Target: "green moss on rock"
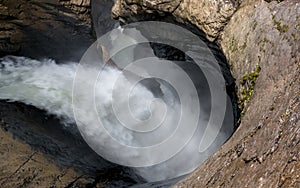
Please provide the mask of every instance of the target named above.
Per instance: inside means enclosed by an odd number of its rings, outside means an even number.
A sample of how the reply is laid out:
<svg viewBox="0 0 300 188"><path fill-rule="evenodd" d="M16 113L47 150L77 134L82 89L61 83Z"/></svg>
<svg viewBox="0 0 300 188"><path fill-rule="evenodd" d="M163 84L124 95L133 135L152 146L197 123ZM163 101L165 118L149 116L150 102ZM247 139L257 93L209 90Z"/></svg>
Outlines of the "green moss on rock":
<svg viewBox="0 0 300 188"><path fill-rule="evenodd" d="M284 33L288 31L289 27L289 26L285 24L281 24L281 22L279 21L274 20L275 26L276 24L277 29L280 33Z"/></svg>
<svg viewBox="0 0 300 188"><path fill-rule="evenodd" d="M249 74L244 74L240 82L241 88L239 94L240 97L239 104L240 109L242 109L241 115L242 117L245 113L247 109L248 104L250 101L252 94L253 96L254 91L254 87L257 79L261 70L261 68L258 63L255 70L250 72Z"/></svg>

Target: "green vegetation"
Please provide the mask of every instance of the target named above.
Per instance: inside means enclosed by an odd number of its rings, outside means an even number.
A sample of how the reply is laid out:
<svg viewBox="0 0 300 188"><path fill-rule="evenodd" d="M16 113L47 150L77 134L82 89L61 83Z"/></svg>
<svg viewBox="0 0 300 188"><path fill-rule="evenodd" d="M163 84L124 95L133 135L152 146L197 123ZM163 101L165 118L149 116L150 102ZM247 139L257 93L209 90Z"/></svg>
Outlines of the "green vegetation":
<svg viewBox="0 0 300 188"><path fill-rule="evenodd" d="M243 49L244 50L247 46L247 38L246 38L242 46L241 45L241 49Z"/></svg>
<svg viewBox="0 0 300 188"><path fill-rule="evenodd" d="M143 5L143 0L138 0L137 3L140 7L141 6Z"/></svg>
<svg viewBox="0 0 300 188"><path fill-rule="evenodd" d="M287 117L290 113L290 109L286 109L285 114Z"/></svg>
<svg viewBox="0 0 300 188"><path fill-rule="evenodd" d="M235 38L233 37L230 44L229 49L233 52L238 50L238 44Z"/></svg>
<svg viewBox="0 0 300 188"><path fill-rule="evenodd" d="M248 74L243 75L241 82L240 80L241 88L239 105L240 109L242 109L241 116L242 116L245 114L248 104L250 101L252 94L253 96L254 88L255 84L261 70L261 68L258 63L256 66L256 69ZM259 57L259 62L260 60L260 55Z"/></svg>
<svg viewBox="0 0 300 188"><path fill-rule="evenodd" d="M257 26L257 24L258 24L256 20L254 21L253 30L255 30Z"/></svg>
<svg viewBox="0 0 300 188"><path fill-rule="evenodd" d="M294 40L294 41L298 41L299 39L295 33L293 33L291 34Z"/></svg>
<svg viewBox="0 0 300 188"><path fill-rule="evenodd" d="M284 33L288 31L289 28L288 25L283 24L281 27L281 23L278 21L279 22L275 21L274 20L275 25L276 23L277 29L280 33Z"/></svg>
<svg viewBox="0 0 300 188"><path fill-rule="evenodd" d="M281 19L278 21L275 20L275 16L273 14L272 19L273 21L276 26L277 30L281 33L284 33L288 31L289 27L289 26L285 24L281 24Z"/></svg>

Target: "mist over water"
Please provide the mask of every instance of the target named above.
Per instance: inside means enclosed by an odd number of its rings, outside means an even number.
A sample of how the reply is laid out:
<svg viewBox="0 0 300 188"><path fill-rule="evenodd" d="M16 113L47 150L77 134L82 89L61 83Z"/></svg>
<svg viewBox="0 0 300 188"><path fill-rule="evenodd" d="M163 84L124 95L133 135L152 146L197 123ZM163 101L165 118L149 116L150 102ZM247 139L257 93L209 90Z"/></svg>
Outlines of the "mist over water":
<svg viewBox="0 0 300 188"><path fill-rule="evenodd" d="M230 98L226 95L223 76L218 71L214 71L214 59L204 45L196 50L201 52L199 58L203 64L201 68L193 62L181 61L167 61L157 58L149 44L139 45L140 41L148 41L134 28L124 29L120 28L114 30L107 35L104 42L108 54L117 66L108 66L98 57L100 43L96 42L89 48L80 62L67 62L63 64L57 64L52 59L35 60L24 57L8 56L0 59L0 99L22 102L44 110L50 114L58 117L64 125L70 128L76 124L81 134L90 147L105 159L121 165L133 167L136 173L151 182L173 179L191 172L214 152L230 137L234 130L233 117ZM214 73L209 77L206 71ZM217 109L224 109L225 114L221 111ZM198 43L197 39L191 41ZM206 148L203 152L201 148Z"/></svg>
<svg viewBox="0 0 300 188"><path fill-rule="evenodd" d="M22 102L26 104L35 106L46 111L50 114L57 116L65 126L72 126L76 123L74 117L72 104L72 93L73 81L79 64L72 62L64 64L56 64L54 60L47 59L39 61L24 57L8 56L0 59L0 99L14 101ZM133 84L125 77L122 72L114 68L106 67L102 74L102 82L95 85L95 95L97 99L97 109L106 127L115 139L116 137L120 143L132 145L143 145L141 141L149 142L147 141L158 142L163 140L163 134L158 135L156 139L152 137L138 138L134 138L133 133L124 128L113 114L115 113L111 107L112 99L113 85L117 80L122 87L116 89L117 94L114 98L119 105L118 111L122 112L127 105L127 97L121 94ZM92 106L88 105L94 102L87 93L91 91L87 89L89 84L94 85L93 81L90 76L95 74L96 69L91 68L84 71L85 75L81 85L81 97L73 99L79 101L82 105L80 111L80 117L76 120L81 126L92 125L96 126L90 127L86 133L90 136L95 138L95 144L108 142L104 150L112 149L111 155L120 155L121 148L115 148L116 146L109 142L105 136L101 134L104 130L97 126L98 119L91 116ZM132 106L132 114L138 119L145 120L152 116L158 116L156 118L161 118L160 113L151 113L151 103L156 99L152 93L145 87L138 83L131 92L129 99ZM162 97L174 109L177 104L176 97L172 100L172 94L163 87L161 88L165 90L167 98ZM138 157L138 153L128 153L122 152L131 157ZM170 122L174 122L177 118L172 119L168 118ZM129 114L124 114L125 118Z"/></svg>
<svg viewBox="0 0 300 188"><path fill-rule="evenodd" d="M95 68L91 67L84 70L84 77L81 77L80 91L79 98L73 98L81 103L80 113L76 118L78 126L86 130L84 135L92 138L94 146L105 152L111 158L118 160L125 156L137 160L141 156L136 152L129 153L126 149L113 144L104 132L107 131L120 143L131 146L140 147L159 143L174 132L181 110L181 104L177 94L169 84L158 80L160 84L159 89L161 93L160 99L163 104L155 108L158 113L151 109L152 102L158 100L157 96L154 96L153 91L157 89L157 86L151 91L141 83L136 84L132 87L130 76L125 76L121 71L114 68L108 67L103 70L101 74L101 82L94 82L90 75L97 74ZM72 106L72 93L73 81L79 64L72 62L64 64L56 64L54 60L47 59L39 61L23 57L8 56L0 59L0 99L22 102L36 107L45 110L50 114L57 116L65 126L72 126L75 122ZM204 160L222 144L227 138L232 128L223 132L219 133L218 140L207 152L201 154L202 158L192 156L199 155L195 152L199 146L205 126L198 128L190 143L182 150L171 159L159 164L152 166L135 168L137 173L149 181L157 181L174 178L190 172L194 169L192 164L196 163L200 164ZM121 124L120 120L114 114L120 114L124 111L123 117L132 116L141 122L133 126L145 126L145 120L149 119L154 119L157 124L163 117L165 125L169 126L156 129L151 135L143 134L137 134ZM98 119L93 116L93 105L96 101L97 112L105 128L98 126ZM95 86L95 99L90 98L88 87L92 85ZM204 126L208 119L203 113L200 120ZM152 161L156 156L149 153L147 160ZM128 88L131 89L129 99L124 94ZM112 107L112 103L118 103L117 113ZM127 113L128 99L130 106L131 114ZM113 87L116 80L121 87ZM188 114L193 113L192 109Z"/></svg>
<svg viewBox="0 0 300 188"><path fill-rule="evenodd" d="M104 40L94 46L93 52L87 51L86 61L91 63L87 66L83 66L80 62L66 62L60 65L50 58L36 60L25 57L7 56L0 59L0 100L15 101L35 106L59 118L63 126L68 127L68 131L74 129L79 129L82 136L91 148L104 158L115 163L132 167L136 173L149 182L166 181L174 183L183 176L191 172L218 149L231 135L234 131L233 116L230 98L226 94L225 84L222 79L220 85L212 81L214 87L221 87L219 94L223 95L220 100L214 100L206 76L201 70L204 67L213 72L218 65L206 45L200 44L198 36L189 36L187 31L183 31L166 23L158 24L133 25L126 28L111 20L111 8L114 0L92 2L93 25L98 38L105 34ZM167 59L175 48L190 57L180 61L162 61L157 55L157 51L167 52L163 56ZM138 70L130 70L130 65L136 63L139 59L143 59L144 63L141 69L144 74L137 74ZM195 53L201 54L198 58L204 66L200 67L188 60ZM153 47L155 42L174 47L174 49L160 48L154 53ZM106 54L116 66L106 66L98 70L106 62L102 61ZM213 113L217 114L214 119L221 120L221 129L218 122L209 120ZM226 109L224 118L220 114L212 109ZM150 78L153 73L164 78ZM209 146L206 150L202 151L203 146Z"/></svg>

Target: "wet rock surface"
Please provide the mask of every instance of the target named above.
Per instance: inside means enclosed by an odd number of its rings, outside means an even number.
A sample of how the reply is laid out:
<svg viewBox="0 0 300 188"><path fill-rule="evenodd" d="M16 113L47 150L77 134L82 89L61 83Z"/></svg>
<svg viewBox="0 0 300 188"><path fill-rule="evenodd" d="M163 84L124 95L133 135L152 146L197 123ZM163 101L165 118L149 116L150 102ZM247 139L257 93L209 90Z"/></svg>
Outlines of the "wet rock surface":
<svg viewBox="0 0 300 188"><path fill-rule="evenodd" d="M47 158L41 151L42 150L46 151L49 146L39 142L47 142L51 136L43 135L40 138L38 134L47 133L42 131L43 127L35 127L35 128L41 130L36 132L24 131L29 126L34 130L34 125L44 125L39 122L35 122L35 119L30 119L30 114L35 112L27 107L26 112L25 111L24 105L14 105L0 102L1 110L0 117L1 115L0 124L1 128L0 131L0 157L1 161L0 166L0 181L1 187L59 187L63 187L74 186L81 187L93 180L79 174L70 166L60 167ZM40 151L37 151L34 145L27 145L28 142L34 143L41 146ZM61 151L57 150L56 152L64 153L65 150ZM30 140L23 140L30 137ZM54 158L53 154L49 154Z"/></svg>
<svg viewBox="0 0 300 188"><path fill-rule="evenodd" d="M239 6L240 1L171 1L163 0L151 1L117 0L112 14L122 22L128 22L146 19L171 17L187 25L193 25L202 30L210 41L216 40L227 58L233 75L236 80L237 90L244 112L239 128L228 142L193 173L174 187L300 187L300 123L299 119L300 109L300 86L299 31L300 3L296 0L288 0L278 3L278 1L246 0ZM10 104L0 102L0 141L0 183L2 187L46 187L50 186L59 187L106 186L114 187L122 185L128 186L141 181L126 169L117 168L113 165L102 161L90 152L88 157L71 158L72 152L80 152L81 140L62 129L45 131L44 117L33 118L28 112L34 113L38 109L33 110L20 104ZM67 8L62 6L53 0L39 0L21 1L0 0L0 55L15 54L37 58L52 57L61 61L80 58L83 50L78 48L78 44L84 48L89 46L93 40L88 22L79 20L77 14L81 12L88 12L88 5L78 9L79 4L87 1L65 1ZM97 162L103 164L103 168L111 168L109 175L98 169ZM80 144L76 148L72 148L73 141ZM157 186L157 184L143 184L144 187ZM96 163L87 165L87 161L92 161ZM53 125L58 128L57 124L52 120ZM65 46L64 50L56 46ZM46 140L52 136L53 140ZM92 175L95 171L98 176ZM52 146L48 150L46 146Z"/></svg>
<svg viewBox="0 0 300 188"><path fill-rule="evenodd" d="M74 185L74 186L81 187L87 183L87 180L76 173L71 169L66 168L62 170L52 163L48 161L45 157L36 151L32 150L30 146L19 141L13 138L11 134L0 129L0 146L1 150L0 157L1 161L0 166L1 171L0 174L0 181L1 187L66 187ZM1 127L4 123L1 119Z"/></svg>
<svg viewBox="0 0 300 188"><path fill-rule="evenodd" d="M5 0L0 0L0 56L11 54L16 55L21 55L34 58L53 58L59 61L78 61L86 50L94 40L90 25L79 19L76 12L71 9L61 5L57 0L21 0L17 1Z"/></svg>
<svg viewBox="0 0 300 188"><path fill-rule="evenodd" d="M91 14L92 18L93 30L98 38L102 36L108 32L115 28L119 25L119 22L118 21L113 19L111 15L111 11L114 4L114 0L94 0L92 1L91 2Z"/></svg>
<svg viewBox="0 0 300 188"><path fill-rule="evenodd" d="M0 101L0 137L1 141L0 148L0 157L1 161L0 170L0 181L1 187L15 187L20 186L39 187L95 187L95 185L109 187L125 187L146 182L141 178L137 176L132 170L109 162L102 158L91 149L82 138L75 125L67 127L61 124L57 118L48 115L43 111L31 106L25 105L21 103L9 103L6 101Z"/></svg>

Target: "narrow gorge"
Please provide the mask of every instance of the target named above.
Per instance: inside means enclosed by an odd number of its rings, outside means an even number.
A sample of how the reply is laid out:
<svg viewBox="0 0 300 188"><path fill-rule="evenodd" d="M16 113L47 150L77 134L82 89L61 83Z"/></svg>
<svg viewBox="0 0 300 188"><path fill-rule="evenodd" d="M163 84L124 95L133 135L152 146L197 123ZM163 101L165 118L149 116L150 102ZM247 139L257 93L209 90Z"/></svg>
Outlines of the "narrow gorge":
<svg viewBox="0 0 300 188"><path fill-rule="evenodd" d="M300 124L299 120L300 102L300 41L300 3L296 0L272 1L256 0L51 0L0 0L0 183L1 187L190 187L300 187ZM181 137L193 130L192 124L197 116L197 125L209 125L215 112L221 112L226 109L219 127L214 125L220 117L216 115L212 128L196 129L185 148L164 163L155 162L175 149L172 144L158 154L153 154L151 150L138 153L129 147L142 147L159 143L164 138L173 134L174 124L183 120L185 129L177 128L182 132ZM168 128L153 129L154 136L126 128L118 127L119 122L133 122L134 126L147 126L154 122L172 126ZM205 140L204 144L211 143L205 152L200 153L203 134L206 130L211 137L217 136L212 142ZM139 69L130 69L131 62L143 63L139 59L149 60L150 64L144 64L147 74ZM143 155L150 157L145 161L154 166L135 166ZM103 121L103 130L96 126L98 121L94 114ZM116 138L119 143L131 146L126 148L116 144L109 136ZM152 73L166 79L153 79L148 76ZM202 67L197 62L196 53L201 54ZM215 72L213 82L207 76L210 71ZM185 80L179 69L187 74L191 82ZM96 115L91 109L95 102ZM151 61L165 62L157 65ZM130 119L127 114L133 114L134 118ZM174 62L168 69L168 62ZM161 116L166 119L161 123ZM103 66L100 72L99 65Z"/></svg>

